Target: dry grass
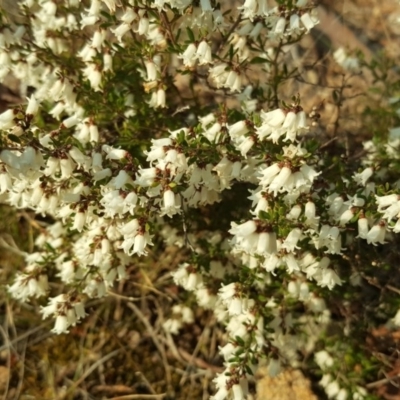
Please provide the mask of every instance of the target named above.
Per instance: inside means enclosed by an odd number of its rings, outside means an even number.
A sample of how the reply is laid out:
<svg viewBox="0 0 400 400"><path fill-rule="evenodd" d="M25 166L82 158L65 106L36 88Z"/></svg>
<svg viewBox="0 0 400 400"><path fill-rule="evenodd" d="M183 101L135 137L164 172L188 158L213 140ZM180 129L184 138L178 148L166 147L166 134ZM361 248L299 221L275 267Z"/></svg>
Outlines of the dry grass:
<svg viewBox="0 0 400 400"><path fill-rule="evenodd" d="M161 262L154 259L143 265L139 264L130 271L130 279L120 283L106 300L90 301L87 308L89 315L83 323L72 329L69 335L55 336L49 332L52 322L41 321L37 313L37 305L27 306L12 301L3 293L0 301L4 316L1 329L3 344L0 348L0 361L9 369L0 369L0 389L5 399L139 399L188 398L199 399L208 397L209 383L213 371L219 371L217 349L219 332L209 313L197 314L197 322L183 331L178 338L173 338L162 331L161 326L170 305L177 297L176 291L165 278L166 262L170 262L167 252L177 250L169 248ZM4 254L1 261L3 282L8 279L13 270L21 266L21 261ZM16 226L15 216L9 214L7 226Z"/></svg>

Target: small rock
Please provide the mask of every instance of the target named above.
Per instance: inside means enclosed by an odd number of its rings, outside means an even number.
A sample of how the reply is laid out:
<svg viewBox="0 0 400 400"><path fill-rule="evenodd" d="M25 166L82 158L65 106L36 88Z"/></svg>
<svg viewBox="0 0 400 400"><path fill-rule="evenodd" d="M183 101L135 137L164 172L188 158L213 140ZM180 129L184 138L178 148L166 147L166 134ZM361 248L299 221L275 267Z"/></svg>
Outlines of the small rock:
<svg viewBox="0 0 400 400"><path fill-rule="evenodd" d="M297 370L287 370L282 372L274 378L269 376L266 368L260 368L258 374L260 377L257 383L257 400L318 400L317 396L312 392L309 380L305 378L301 371Z"/></svg>

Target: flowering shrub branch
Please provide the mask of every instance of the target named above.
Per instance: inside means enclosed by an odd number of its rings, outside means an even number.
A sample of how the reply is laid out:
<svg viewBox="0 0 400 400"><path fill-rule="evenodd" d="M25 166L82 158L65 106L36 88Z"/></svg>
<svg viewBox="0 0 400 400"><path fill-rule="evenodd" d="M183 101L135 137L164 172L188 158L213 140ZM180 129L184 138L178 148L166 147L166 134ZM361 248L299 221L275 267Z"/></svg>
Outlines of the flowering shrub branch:
<svg viewBox="0 0 400 400"><path fill-rule="evenodd" d="M331 399L367 398L361 377L333 378L334 364L329 343L321 351L319 343L332 321L331 298L360 285L365 270L350 264L358 248L371 248L389 243L400 230L400 199L397 176L389 171L397 162L398 134L393 130L388 141L378 146L370 142L365 158L344 160L326 149L315 134L320 119L317 107L306 110L299 95L285 97L280 88L297 74L287 61L286 50L300 41L319 21L313 5L306 1L281 0L276 7L266 0L248 0L232 7L229 2L178 0L87 1L66 0L62 2L24 0L20 4L23 23L13 23L3 14L0 35L0 80L12 72L21 82L23 91L30 94L25 105L12 108L0 114L0 185L1 201L19 209L28 208L52 221L36 239L36 252L26 255L26 266L8 287L9 294L23 302L46 296L48 304L41 307L42 316L55 318L54 333L65 333L85 317L85 299L105 297L117 280L129 279L127 269L154 249L160 252L160 241L180 246L186 259L171 273L175 283L191 294L201 308L212 311L225 330L225 344L220 347L225 370L215 377L214 400L246 398L249 392L248 381L264 359L272 376L278 374L283 365L300 366L305 352L313 355L323 377L321 384ZM176 304L163 329L174 334L194 317L191 306ZM354 71L358 64L339 51L334 56L343 67ZM397 305L387 303L384 315L398 326ZM54 293L50 286L52 279L63 282L63 293ZM346 336L356 327L346 326Z"/></svg>

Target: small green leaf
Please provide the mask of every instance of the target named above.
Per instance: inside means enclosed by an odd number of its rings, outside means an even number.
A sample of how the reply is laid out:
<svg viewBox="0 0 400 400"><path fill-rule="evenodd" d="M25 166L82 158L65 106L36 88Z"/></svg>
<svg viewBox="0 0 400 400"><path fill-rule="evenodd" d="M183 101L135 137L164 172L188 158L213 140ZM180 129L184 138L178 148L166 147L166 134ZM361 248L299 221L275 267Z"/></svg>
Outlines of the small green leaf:
<svg viewBox="0 0 400 400"><path fill-rule="evenodd" d="M265 211L261 210L260 210L258 214L258 218L261 220L267 221L271 219L269 213Z"/></svg>
<svg viewBox="0 0 400 400"><path fill-rule="evenodd" d="M244 346L245 344L244 340L239 336L235 336L235 339L237 343L241 346Z"/></svg>
<svg viewBox="0 0 400 400"><path fill-rule="evenodd" d="M269 61L270 60L260 57L254 57L250 62L250 64L257 64L268 63Z"/></svg>
<svg viewBox="0 0 400 400"><path fill-rule="evenodd" d="M195 42L195 39L193 31L188 27L186 29L188 37L189 37L189 39L192 43Z"/></svg>
<svg viewBox="0 0 400 400"><path fill-rule="evenodd" d="M9 134L8 137L11 141L16 143L21 144L21 142L20 138L13 134Z"/></svg>

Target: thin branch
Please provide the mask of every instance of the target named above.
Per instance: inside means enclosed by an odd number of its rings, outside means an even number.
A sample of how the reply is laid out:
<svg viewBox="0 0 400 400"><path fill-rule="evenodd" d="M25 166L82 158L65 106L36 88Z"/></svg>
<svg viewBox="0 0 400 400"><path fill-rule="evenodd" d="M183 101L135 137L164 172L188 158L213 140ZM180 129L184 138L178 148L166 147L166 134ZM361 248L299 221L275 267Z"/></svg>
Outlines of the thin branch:
<svg viewBox="0 0 400 400"><path fill-rule="evenodd" d="M150 394L135 394L120 396L106 399L109 400L132 400L136 399L141 400L160 400L166 397L167 396L166 392L161 394L156 394L158 395Z"/></svg>
<svg viewBox="0 0 400 400"><path fill-rule="evenodd" d="M400 373L394 376L385 378L377 381L366 384L366 388L370 389L378 387L383 385L387 383L392 383L395 379L400 377Z"/></svg>
<svg viewBox="0 0 400 400"><path fill-rule="evenodd" d="M2 399L5 400L6 400L8 395L9 389L10 380L10 376L9 374L6 384L5 382L5 387L3 387L3 394ZM0 332L3 337L4 343L8 343L9 342L9 338L7 332L2 328L4 327L0 326ZM7 350L7 370L10 371L11 371L11 353L9 347Z"/></svg>
<svg viewBox="0 0 400 400"><path fill-rule="evenodd" d="M23 340L29 336L41 330L47 325L48 325L53 321L48 321L42 324L38 327L31 329L28 331L22 334L16 338L11 341L0 347L0 352L4 351L4 350L8 349L13 346L20 341Z"/></svg>
<svg viewBox="0 0 400 400"><path fill-rule="evenodd" d="M170 369L166 355L165 350L161 344L152 326L144 315L141 311L134 303L128 302L127 305L136 315L141 321L144 325L147 331L151 337L155 346L156 346L162 358L163 364L165 371L168 389L173 394L172 378Z"/></svg>
<svg viewBox="0 0 400 400"><path fill-rule="evenodd" d="M118 349L106 355L97 361L84 372L80 378L76 381L74 381L72 385L68 388L67 393L71 393L71 391L75 390L88 376L102 364L118 354L122 350Z"/></svg>

